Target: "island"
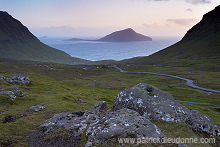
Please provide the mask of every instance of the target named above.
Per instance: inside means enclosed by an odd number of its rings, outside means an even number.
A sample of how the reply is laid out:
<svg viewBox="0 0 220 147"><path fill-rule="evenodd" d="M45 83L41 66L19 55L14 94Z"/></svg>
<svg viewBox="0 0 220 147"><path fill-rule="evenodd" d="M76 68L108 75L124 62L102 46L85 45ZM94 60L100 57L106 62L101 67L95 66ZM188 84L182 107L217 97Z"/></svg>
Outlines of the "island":
<svg viewBox="0 0 220 147"><path fill-rule="evenodd" d="M126 42L143 41L152 41L152 38L149 37L136 32L131 28L127 28L129 29L126 29L114 32L108 35L107 35L104 37L97 40L89 40L74 38L66 40L64 41L94 41L111 42Z"/></svg>

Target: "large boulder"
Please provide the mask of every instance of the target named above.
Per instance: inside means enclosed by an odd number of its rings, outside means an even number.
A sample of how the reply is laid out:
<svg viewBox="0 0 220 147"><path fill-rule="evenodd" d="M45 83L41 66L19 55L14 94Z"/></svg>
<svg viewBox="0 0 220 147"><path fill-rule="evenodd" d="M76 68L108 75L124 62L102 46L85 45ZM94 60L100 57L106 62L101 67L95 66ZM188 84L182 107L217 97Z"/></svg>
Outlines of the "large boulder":
<svg viewBox="0 0 220 147"><path fill-rule="evenodd" d="M88 139L85 146L94 146L94 144L102 145L105 141L110 138L119 136L123 137L127 137L150 138L161 138L165 136L160 130L157 126L150 122L150 120L146 117L142 116L138 113L136 111L132 110L126 108L115 111L108 111L107 109L106 102L103 101L96 104L94 109L91 109L84 112L64 113L57 114L53 117L40 126L46 134L54 132L57 129L63 127L67 130L72 132L72 136L81 136L84 131Z"/></svg>
<svg viewBox="0 0 220 147"><path fill-rule="evenodd" d="M159 120L177 122L182 122L188 124L193 130L201 132L205 132L212 135L217 135L216 130L216 126L214 125L209 117L200 113L199 111L190 109L187 108L182 105L174 100L173 96L168 93L148 84L141 83L131 88L127 89L126 89L119 93L114 103L113 110L114 111L119 110L123 108L126 108L131 109L137 112L141 115L150 118L150 120Z"/></svg>

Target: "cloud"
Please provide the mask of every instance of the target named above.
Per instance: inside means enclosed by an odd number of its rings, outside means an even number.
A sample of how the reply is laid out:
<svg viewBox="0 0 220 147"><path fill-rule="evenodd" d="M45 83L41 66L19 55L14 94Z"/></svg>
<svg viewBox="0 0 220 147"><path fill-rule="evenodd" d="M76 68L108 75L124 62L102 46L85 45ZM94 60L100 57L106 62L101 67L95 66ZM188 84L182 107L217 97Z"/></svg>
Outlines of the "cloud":
<svg viewBox="0 0 220 147"><path fill-rule="evenodd" d="M194 24L199 20L197 19L167 19L167 21L172 22L179 25L188 27L193 25Z"/></svg>
<svg viewBox="0 0 220 147"><path fill-rule="evenodd" d="M207 4L212 2L209 0L184 0L185 2L190 3L195 5L200 4Z"/></svg>
<svg viewBox="0 0 220 147"><path fill-rule="evenodd" d="M193 5L202 4L206 4L211 3L211 0L182 0L188 3L195 4ZM142 0L143 1L171 1L169 0ZM137 0L139 1L141 1L139 0Z"/></svg>
<svg viewBox="0 0 220 147"><path fill-rule="evenodd" d="M192 9L189 8L184 11L191 12L192 12Z"/></svg>
<svg viewBox="0 0 220 147"><path fill-rule="evenodd" d="M168 0L141 0L144 1L170 1Z"/></svg>

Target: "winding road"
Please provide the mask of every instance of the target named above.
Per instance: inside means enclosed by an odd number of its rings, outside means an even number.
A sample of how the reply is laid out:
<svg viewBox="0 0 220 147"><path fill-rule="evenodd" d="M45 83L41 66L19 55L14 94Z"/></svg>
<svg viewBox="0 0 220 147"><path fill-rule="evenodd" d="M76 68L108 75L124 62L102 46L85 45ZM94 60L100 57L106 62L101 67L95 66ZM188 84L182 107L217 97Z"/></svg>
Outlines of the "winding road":
<svg viewBox="0 0 220 147"><path fill-rule="evenodd" d="M186 81L186 84L190 87L196 89L205 91L213 93L220 94L220 91L216 90L208 89L200 87L197 86L193 84L193 80L189 79L176 76L172 75L164 74L155 73L147 72L132 72L124 71L124 70L120 68L115 65L114 65L111 67L118 69L120 72L134 74L145 74L156 75L168 77L172 78L176 78L177 79Z"/></svg>

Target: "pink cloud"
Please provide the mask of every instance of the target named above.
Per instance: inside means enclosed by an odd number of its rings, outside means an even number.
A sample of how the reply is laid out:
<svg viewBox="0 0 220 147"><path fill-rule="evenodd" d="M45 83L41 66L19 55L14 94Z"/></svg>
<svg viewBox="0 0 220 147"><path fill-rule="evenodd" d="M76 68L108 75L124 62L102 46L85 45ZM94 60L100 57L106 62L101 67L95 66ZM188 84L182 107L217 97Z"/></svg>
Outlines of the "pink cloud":
<svg viewBox="0 0 220 147"><path fill-rule="evenodd" d="M194 24L199 20L197 19L167 19L167 21L172 22L179 25L188 27L192 25L193 24Z"/></svg>

